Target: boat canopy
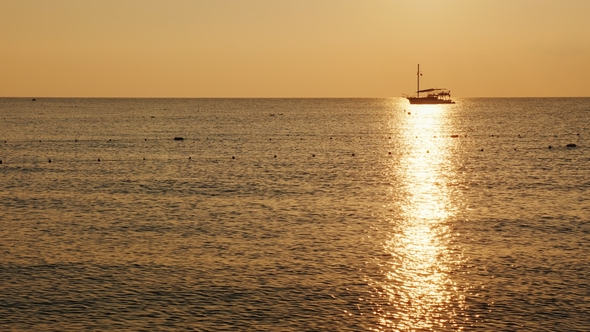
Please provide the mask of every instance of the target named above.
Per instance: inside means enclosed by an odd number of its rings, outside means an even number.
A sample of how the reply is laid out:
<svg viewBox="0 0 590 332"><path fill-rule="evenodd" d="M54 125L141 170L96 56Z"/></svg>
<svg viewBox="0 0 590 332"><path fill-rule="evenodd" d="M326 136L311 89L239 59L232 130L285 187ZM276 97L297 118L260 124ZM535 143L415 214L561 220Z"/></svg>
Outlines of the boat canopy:
<svg viewBox="0 0 590 332"><path fill-rule="evenodd" d="M445 88L429 88L431 89L426 89L417 91L418 93L429 92L445 90L449 90Z"/></svg>

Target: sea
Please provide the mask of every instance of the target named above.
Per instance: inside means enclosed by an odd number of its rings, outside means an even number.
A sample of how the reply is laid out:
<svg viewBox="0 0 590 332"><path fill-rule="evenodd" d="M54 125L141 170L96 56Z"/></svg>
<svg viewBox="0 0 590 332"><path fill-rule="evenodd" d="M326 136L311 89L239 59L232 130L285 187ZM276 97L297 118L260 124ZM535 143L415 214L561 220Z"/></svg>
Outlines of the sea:
<svg viewBox="0 0 590 332"><path fill-rule="evenodd" d="M457 99L455 105L411 105L404 99L186 99L0 98L0 331L590 331L590 98L487 98Z"/></svg>

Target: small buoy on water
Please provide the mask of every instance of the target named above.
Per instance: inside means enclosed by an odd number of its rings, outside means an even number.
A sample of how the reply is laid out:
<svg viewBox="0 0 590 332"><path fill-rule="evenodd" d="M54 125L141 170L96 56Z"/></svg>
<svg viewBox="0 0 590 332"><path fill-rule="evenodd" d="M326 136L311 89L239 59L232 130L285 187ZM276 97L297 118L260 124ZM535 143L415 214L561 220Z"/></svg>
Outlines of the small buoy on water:
<svg viewBox="0 0 590 332"><path fill-rule="evenodd" d="M2 160L0 160L0 164L2 164Z"/></svg>
<svg viewBox="0 0 590 332"><path fill-rule="evenodd" d="M184 140L184 138L182 137L174 137L174 140L177 141Z"/></svg>
<svg viewBox="0 0 590 332"><path fill-rule="evenodd" d="M352 152L352 156L355 156L354 152L353 154Z"/></svg>
<svg viewBox="0 0 590 332"><path fill-rule="evenodd" d="M553 147L550 145L549 144L548 149L551 149Z"/></svg>
<svg viewBox="0 0 590 332"><path fill-rule="evenodd" d="M232 159L235 159L235 156L232 156Z"/></svg>
<svg viewBox="0 0 590 332"><path fill-rule="evenodd" d="M483 150L485 149L480 149L481 152L485 151Z"/></svg>
<svg viewBox="0 0 590 332"><path fill-rule="evenodd" d="M51 163L53 161L50 159L48 159L48 162Z"/></svg>
<svg viewBox="0 0 590 332"><path fill-rule="evenodd" d="M274 158L277 158L276 154L275 156L274 154Z"/></svg>
<svg viewBox="0 0 590 332"><path fill-rule="evenodd" d="M99 162L102 160L99 158L96 160Z"/></svg>
<svg viewBox="0 0 590 332"><path fill-rule="evenodd" d="M388 155L391 155L391 152L388 152Z"/></svg>
<svg viewBox="0 0 590 332"><path fill-rule="evenodd" d="M315 157L315 154L312 154L312 157Z"/></svg>
<svg viewBox="0 0 590 332"><path fill-rule="evenodd" d="M190 156L187 158L190 160L193 158Z"/></svg>

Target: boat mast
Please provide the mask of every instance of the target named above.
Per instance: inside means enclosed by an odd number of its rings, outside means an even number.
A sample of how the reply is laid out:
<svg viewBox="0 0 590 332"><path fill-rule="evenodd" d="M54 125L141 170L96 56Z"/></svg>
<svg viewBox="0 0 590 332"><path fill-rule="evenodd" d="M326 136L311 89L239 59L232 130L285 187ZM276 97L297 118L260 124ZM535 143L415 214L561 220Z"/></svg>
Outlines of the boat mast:
<svg viewBox="0 0 590 332"><path fill-rule="evenodd" d="M418 63L417 70L417 96L419 99L420 95L419 97L420 89L420 66Z"/></svg>

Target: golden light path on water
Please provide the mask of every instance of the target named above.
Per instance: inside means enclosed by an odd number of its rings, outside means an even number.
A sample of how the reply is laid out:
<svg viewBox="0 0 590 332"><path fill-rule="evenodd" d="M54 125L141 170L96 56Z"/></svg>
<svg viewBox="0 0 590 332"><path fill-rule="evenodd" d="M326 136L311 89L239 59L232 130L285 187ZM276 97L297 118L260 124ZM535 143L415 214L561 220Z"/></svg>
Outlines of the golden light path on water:
<svg viewBox="0 0 590 332"><path fill-rule="evenodd" d="M450 277L451 270L460 258L451 248L452 233L448 222L454 212L454 206L446 185L452 176L450 169L450 150L453 140L444 124L449 106L421 105L407 109L412 113L405 117L403 128L404 143L408 145L393 172L399 185L392 188L392 199L395 199L401 217L392 220L389 238L384 244L384 252L392 257L385 265L385 276L380 296L387 299L391 309L380 314L380 324L384 330L405 331L423 331L444 329L460 330L462 325L457 323L466 317L458 317L465 301Z"/></svg>

